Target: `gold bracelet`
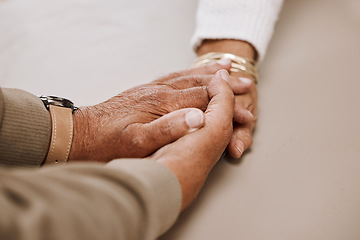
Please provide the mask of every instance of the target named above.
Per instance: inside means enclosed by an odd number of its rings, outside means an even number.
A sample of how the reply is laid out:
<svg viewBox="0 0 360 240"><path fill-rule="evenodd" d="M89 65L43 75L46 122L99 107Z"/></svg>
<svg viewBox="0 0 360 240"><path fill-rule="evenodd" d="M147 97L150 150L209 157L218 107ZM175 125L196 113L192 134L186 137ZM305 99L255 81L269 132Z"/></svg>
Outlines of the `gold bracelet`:
<svg viewBox="0 0 360 240"><path fill-rule="evenodd" d="M222 59L230 59L231 61L231 66L230 71L233 72L242 72L246 73L250 75L255 79L255 83L257 83L258 79L258 72L256 66L256 62L255 60L234 55L234 54L218 52L211 52L206 54L205 54L197 58L194 63L194 67L198 67L202 66L206 64L212 63Z"/></svg>

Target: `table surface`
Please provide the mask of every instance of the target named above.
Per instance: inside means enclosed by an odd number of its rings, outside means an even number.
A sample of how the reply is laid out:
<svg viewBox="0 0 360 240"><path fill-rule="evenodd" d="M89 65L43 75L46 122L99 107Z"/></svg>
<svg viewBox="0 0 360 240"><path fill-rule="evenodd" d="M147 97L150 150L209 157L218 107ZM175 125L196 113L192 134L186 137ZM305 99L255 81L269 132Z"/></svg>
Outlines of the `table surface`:
<svg viewBox="0 0 360 240"><path fill-rule="evenodd" d="M360 239L360 77L360 0L286 0L266 57L261 67L261 78L258 85L259 93L259 118L254 137L254 145L238 162L223 158L213 170L203 190L192 206L182 214L173 228L160 239L232 239L255 240L271 239L312 240L356 240ZM80 0L64 0L56 3L44 0L0 0L0 85L7 87L17 87L39 94L50 94L68 97L80 105L94 104L133 86L151 81L164 74L190 66L195 57L189 43L195 26L194 22L197 2L192 0L175 1L157 0L150 1Z"/></svg>

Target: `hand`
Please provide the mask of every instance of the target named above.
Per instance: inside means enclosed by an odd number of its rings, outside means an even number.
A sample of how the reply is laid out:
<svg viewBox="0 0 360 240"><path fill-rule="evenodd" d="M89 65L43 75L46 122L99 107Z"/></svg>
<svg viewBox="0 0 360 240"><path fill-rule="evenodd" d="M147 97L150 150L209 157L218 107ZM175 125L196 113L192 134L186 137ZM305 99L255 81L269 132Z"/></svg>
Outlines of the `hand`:
<svg viewBox="0 0 360 240"><path fill-rule="evenodd" d="M248 92L240 95L235 95L235 104L236 112L241 114L245 116L245 112L250 112L253 117L241 119L241 117L235 119L233 135L227 148L228 153L233 157L237 159L241 157L245 150L249 148L253 143L253 130L256 124L257 118L257 100L258 96L256 84L252 84ZM245 77L251 79L252 77L244 73L232 73L231 75L239 77Z"/></svg>
<svg viewBox="0 0 360 240"><path fill-rule="evenodd" d="M203 185L209 173L222 154L229 142L232 134L233 126L232 126L235 102L233 93L229 85L225 80L229 77L227 71L221 69L214 77L210 83L208 88L209 96L211 100L205 112L205 126L198 130L179 139L173 143L165 146L148 158L159 162L166 166L173 172L180 182L183 197L182 202L182 210L186 208L191 203L198 193Z"/></svg>
<svg viewBox="0 0 360 240"><path fill-rule="evenodd" d="M221 64L217 63L203 67L170 74L151 83L139 86L126 91L98 105L87 107L82 107L74 113L74 136L70 154L69 161L76 160L93 160L106 162L116 158L135 157L146 157L161 147L178 139L194 129L202 127L204 123L202 110L206 109L209 102L207 87L215 72L223 68L230 69L230 63L226 62ZM230 77L229 82L234 92L239 94L248 91L249 85L234 77Z"/></svg>
<svg viewBox="0 0 360 240"><path fill-rule="evenodd" d="M251 146L253 142L252 137L252 132L255 126L257 118L257 97L258 97L256 85L252 84L248 92L244 94L235 94L235 101L234 129L232 137L227 150L230 155L235 158L240 158L245 150ZM197 52L198 56L202 55L209 52L229 52L240 56L256 59L256 51L249 43L237 40L205 40L198 50ZM251 76L244 73L231 73L232 76L241 77L255 81Z"/></svg>

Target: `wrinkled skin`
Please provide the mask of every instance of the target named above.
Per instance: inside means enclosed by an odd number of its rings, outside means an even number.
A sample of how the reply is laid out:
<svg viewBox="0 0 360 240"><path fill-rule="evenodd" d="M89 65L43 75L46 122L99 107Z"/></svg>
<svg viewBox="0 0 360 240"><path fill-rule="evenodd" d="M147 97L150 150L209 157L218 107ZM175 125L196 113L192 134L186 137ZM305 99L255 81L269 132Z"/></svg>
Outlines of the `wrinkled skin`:
<svg viewBox="0 0 360 240"><path fill-rule="evenodd" d="M94 106L82 107L74 113L74 136L69 161L78 160L92 160L106 162L116 158L135 158L147 156L163 146L174 141L187 134L192 130L185 120L185 115L194 108L206 110L210 100L207 88L214 74L220 69L230 70L230 63L221 65L216 63L202 67L170 74L150 83L132 88L104 102ZM230 77L229 84L234 94L245 94L253 84L247 84L234 77ZM236 116L243 121L250 122L249 115L241 109L235 107ZM202 127L203 123L198 126Z"/></svg>
<svg viewBox="0 0 360 240"><path fill-rule="evenodd" d="M169 168L175 175L179 181L182 191L182 210L189 206L201 189L209 173L221 156L231 138L233 131L233 121L235 101L234 95L230 87L221 74L217 73L211 82L208 89L210 102L205 112L205 126L195 131L160 149L149 158L158 162Z"/></svg>

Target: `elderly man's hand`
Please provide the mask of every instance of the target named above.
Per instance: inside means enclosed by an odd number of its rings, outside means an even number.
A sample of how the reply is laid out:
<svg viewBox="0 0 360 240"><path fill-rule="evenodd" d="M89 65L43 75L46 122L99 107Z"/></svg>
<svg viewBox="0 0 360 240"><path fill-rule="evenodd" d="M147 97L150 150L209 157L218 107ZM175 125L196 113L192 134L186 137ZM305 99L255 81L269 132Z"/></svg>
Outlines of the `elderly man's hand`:
<svg viewBox="0 0 360 240"><path fill-rule="evenodd" d="M116 158L135 157L146 157L161 147L174 141L195 129L201 128L204 124L203 110L207 109L209 98L207 87L213 76L219 69L229 70L231 62L223 61L200 68L188 70L171 74L147 84L130 89L104 102L94 106L82 107L74 113L74 135L69 160L86 160L90 159L98 161L106 162ZM230 77L229 84L234 93L239 94L247 92L251 84L242 81L235 77Z"/></svg>
<svg viewBox="0 0 360 240"><path fill-rule="evenodd" d="M226 81L229 76L226 70L221 70L215 75L208 88L209 96L211 100L205 113L205 126L198 130L179 139L173 143L165 146L152 155L150 159L154 160L168 167L175 175L178 179L180 183L182 191L182 209L185 209L193 200L199 192L209 173L222 154L231 139L233 128L232 124L233 118L235 101L233 92Z"/></svg>

